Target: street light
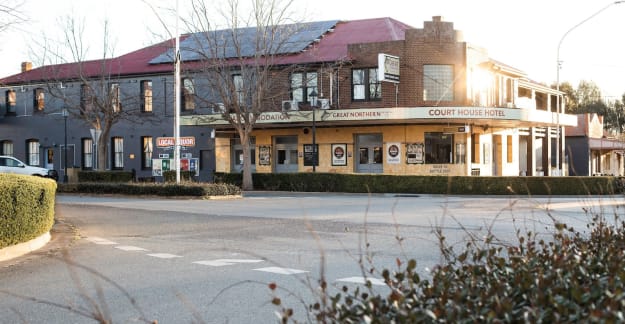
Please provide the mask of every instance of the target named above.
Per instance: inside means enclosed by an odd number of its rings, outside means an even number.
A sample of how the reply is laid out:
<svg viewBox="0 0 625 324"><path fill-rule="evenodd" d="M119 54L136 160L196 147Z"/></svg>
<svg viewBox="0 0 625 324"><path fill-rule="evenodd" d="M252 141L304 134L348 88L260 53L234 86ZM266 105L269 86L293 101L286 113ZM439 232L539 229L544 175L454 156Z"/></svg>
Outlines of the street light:
<svg viewBox="0 0 625 324"><path fill-rule="evenodd" d="M316 147L316 125L315 108L317 104L317 98L318 94L314 88L311 93L309 95L311 104L312 112L312 142L313 158L313 162L312 169L313 173L316 172L317 158L318 160L317 155L318 153Z"/></svg>
<svg viewBox="0 0 625 324"><path fill-rule="evenodd" d="M615 1L602 8L587 18L578 23L565 32L561 38L558 44L557 51L557 65L556 86L557 94L556 107L557 111L556 117L557 129L556 140L557 138L556 149L556 166L558 171L560 171L560 133L561 135L559 118L560 112L560 68L561 70L560 51L561 45L568 34L581 25L590 20L599 14L613 5L620 4L625 2L625 0Z"/></svg>
<svg viewBox="0 0 625 324"><path fill-rule="evenodd" d="M64 118L64 170L63 181L64 183L68 183L67 167L67 128L68 110L64 107L62 111L62 115Z"/></svg>

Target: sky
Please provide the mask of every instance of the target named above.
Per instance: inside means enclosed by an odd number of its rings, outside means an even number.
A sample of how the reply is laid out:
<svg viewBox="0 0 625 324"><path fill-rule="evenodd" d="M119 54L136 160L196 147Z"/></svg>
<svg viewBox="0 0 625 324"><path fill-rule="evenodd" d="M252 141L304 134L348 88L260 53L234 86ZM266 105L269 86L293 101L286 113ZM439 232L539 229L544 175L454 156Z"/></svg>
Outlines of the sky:
<svg viewBox="0 0 625 324"><path fill-rule="evenodd" d="M453 22L455 29L462 31L466 42L486 49L490 57L525 72L531 80L549 84L557 80L558 46L561 65L559 78L561 82L568 81L576 88L580 80L593 81L598 85L605 100L620 100L625 91L625 82L621 81L625 73L625 43L621 36L625 28L625 3L600 0L439 0L433 1L407 0L294 0L291 7L294 16L305 21L338 20L349 20L390 17L417 28L423 28L423 21L430 21L433 16L442 16L445 21ZM158 35L166 35L164 29L147 3L158 9L164 6L175 7L175 0L0 0L0 3L22 1L21 11L28 21L0 34L0 78L20 72L21 61L32 61L36 67L41 47L36 45L43 36L60 40L61 18L71 16L86 22L85 37L91 59L102 58L103 21L108 20L116 57L159 41ZM189 1L179 0L180 14L184 15ZM210 7L224 1L204 0ZM170 31L175 31L175 24L171 22ZM242 4L252 0L240 0Z"/></svg>

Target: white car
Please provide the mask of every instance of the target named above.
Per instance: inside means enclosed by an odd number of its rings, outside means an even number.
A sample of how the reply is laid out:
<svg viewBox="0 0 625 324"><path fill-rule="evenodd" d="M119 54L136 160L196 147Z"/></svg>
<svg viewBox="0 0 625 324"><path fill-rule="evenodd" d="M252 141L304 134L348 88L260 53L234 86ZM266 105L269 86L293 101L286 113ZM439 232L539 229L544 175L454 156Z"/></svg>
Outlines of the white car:
<svg viewBox="0 0 625 324"><path fill-rule="evenodd" d="M58 173L54 170L49 170L44 168L32 166L27 165L18 159L11 156L0 156L0 173L6 173L21 174L37 176L49 178L56 180L58 180Z"/></svg>

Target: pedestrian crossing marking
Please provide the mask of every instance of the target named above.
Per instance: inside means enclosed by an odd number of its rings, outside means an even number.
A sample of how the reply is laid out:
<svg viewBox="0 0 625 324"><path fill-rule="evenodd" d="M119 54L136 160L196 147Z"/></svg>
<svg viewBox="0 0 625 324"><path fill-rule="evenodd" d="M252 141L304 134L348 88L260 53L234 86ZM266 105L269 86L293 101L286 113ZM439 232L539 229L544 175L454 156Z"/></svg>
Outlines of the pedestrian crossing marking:
<svg viewBox="0 0 625 324"><path fill-rule="evenodd" d="M216 267L226 266L233 265L241 263L255 263L262 262L265 260L253 259L219 259L215 260L210 260L196 261L192 263L196 264L205 265Z"/></svg>
<svg viewBox="0 0 625 324"><path fill-rule="evenodd" d="M119 243L98 237L87 237L85 239L93 243L100 245L116 245Z"/></svg>
<svg viewBox="0 0 625 324"><path fill-rule="evenodd" d="M350 277L346 278L338 279L335 281L343 282L347 282L361 284L366 284L367 281L370 281L372 285L386 285L386 283L382 279L367 277L368 278L362 277Z"/></svg>
<svg viewBox="0 0 625 324"><path fill-rule="evenodd" d="M149 256L165 259L177 258L181 258L182 256L166 253L155 253L151 254L146 254Z"/></svg>
<svg viewBox="0 0 625 324"><path fill-rule="evenodd" d="M125 251L148 251L148 250L143 248L134 246L120 245L121 246L116 246L113 248L119 249Z"/></svg>
<svg viewBox="0 0 625 324"><path fill-rule="evenodd" d="M288 275L298 274L310 272L308 271L295 269L276 267L267 267L263 268L259 268L255 269L252 270L259 271L268 272L272 273Z"/></svg>

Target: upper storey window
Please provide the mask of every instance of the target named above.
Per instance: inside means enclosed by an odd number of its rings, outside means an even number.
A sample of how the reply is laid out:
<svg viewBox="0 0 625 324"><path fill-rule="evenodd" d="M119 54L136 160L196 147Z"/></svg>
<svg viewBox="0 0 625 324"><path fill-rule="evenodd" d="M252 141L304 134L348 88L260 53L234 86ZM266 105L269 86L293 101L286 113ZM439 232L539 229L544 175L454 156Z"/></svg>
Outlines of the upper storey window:
<svg viewBox="0 0 625 324"><path fill-rule="evenodd" d="M381 84L378 78L378 68L370 68L366 69L352 69L352 100L357 101L366 101L381 100Z"/></svg>
<svg viewBox="0 0 625 324"><path fill-rule="evenodd" d="M291 77L291 93L293 101L302 102L310 102L310 95L314 90L318 95L319 91L317 87L318 76L316 72L301 72L299 73L292 73L290 79Z"/></svg>
<svg viewBox="0 0 625 324"><path fill-rule="evenodd" d="M424 65L423 68L423 95L424 101L454 101L454 74L452 65Z"/></svg>

